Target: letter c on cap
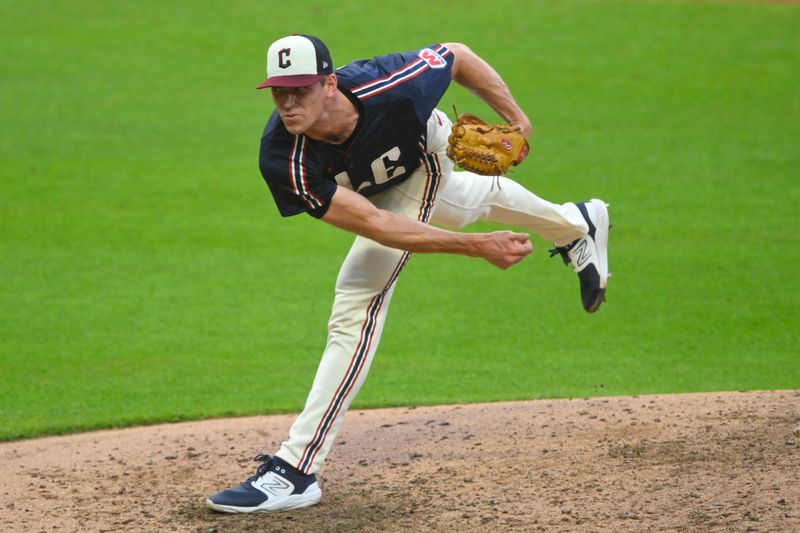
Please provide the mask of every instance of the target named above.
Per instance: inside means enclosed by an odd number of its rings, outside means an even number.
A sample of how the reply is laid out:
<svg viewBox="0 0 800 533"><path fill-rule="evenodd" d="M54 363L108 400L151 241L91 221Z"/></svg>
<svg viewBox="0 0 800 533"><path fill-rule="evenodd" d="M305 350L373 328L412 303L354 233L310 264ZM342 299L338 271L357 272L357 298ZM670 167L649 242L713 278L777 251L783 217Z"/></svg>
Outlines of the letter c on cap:
<svg viewBox="0 0 800 533"><path fill-rule="evenodd" d="M283 48L278 53L278 66L281 68L288 68L292 64L290 60L286 58L290 55L291 49L289 48Z"/></svg>

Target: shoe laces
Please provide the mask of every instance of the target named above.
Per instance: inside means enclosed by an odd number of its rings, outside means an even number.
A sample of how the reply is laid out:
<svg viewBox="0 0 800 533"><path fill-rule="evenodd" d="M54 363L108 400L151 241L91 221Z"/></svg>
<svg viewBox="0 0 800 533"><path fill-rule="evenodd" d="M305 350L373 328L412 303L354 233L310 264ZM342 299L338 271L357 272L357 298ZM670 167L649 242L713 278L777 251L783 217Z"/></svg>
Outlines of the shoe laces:
<svg viewBox="0 0 800 533"><path fill-rule="evenodd" d="M575 243L574 242L567 245L560 247L555 247L549 250L550 255L548 256L551 258L555 256L560 254L565 265L570 265L571 261L568 255L569 250L573 247Z"/></svg>
<svg viewBox="0 0 800 533"><path fill-rule="evenodd" d="M248 482L253 481L265 475L270 469L272 461L272 457L270 455L262 454L258 454L252 459L262 463L257 469L255 473L252 477L248 479Z"/></svg>

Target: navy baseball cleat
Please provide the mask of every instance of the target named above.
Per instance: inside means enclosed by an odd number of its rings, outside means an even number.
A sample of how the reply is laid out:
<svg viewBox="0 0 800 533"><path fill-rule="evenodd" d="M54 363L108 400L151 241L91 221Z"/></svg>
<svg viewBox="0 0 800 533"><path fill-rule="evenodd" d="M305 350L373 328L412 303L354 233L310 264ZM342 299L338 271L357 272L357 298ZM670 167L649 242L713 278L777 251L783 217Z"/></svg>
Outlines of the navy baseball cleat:
<svg viewBox="0 0 800 533"><path fill-rule="evenodd" d="M209 497L206 502L211 509L221 512L230 513L272 512L301 508L313 505L320 501L322 493L314 474L305 475L278 457L258 454L254 459L262 462L255 474L240 485L220 492Z"/></svg>
<svg viewBox="0 0 800 533"><path fill-rule="evenodd" d="M550 250L551 257L560 254L565 264L570 265L579 276L581 296L584 309L590 313L595 312L606 299L605 294L608 279L611 275L608 271L608 261L607 252L609 228L610 228L607 204L597 198L587 202L576 204L587 223L589 228L588 234L567 245Z"/></svg>

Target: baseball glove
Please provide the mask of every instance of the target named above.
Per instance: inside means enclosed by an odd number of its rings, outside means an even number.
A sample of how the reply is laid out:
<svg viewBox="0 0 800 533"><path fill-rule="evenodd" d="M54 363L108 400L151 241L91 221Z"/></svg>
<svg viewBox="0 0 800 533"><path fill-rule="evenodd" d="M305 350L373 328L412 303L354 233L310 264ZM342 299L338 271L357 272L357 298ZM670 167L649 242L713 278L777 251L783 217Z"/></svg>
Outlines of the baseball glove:
<svg viewBox="0 0 800 533"><path fill-rule="evenodd" d="M457 120L453 125L451 134L448 139L447 155L455 164L464 169L478 174L495 176L505 174L511 165L519 165L528 154L529 148L528 143L518 128L505 124L488 124L478 117L467 112L457 116Z"/></svg>

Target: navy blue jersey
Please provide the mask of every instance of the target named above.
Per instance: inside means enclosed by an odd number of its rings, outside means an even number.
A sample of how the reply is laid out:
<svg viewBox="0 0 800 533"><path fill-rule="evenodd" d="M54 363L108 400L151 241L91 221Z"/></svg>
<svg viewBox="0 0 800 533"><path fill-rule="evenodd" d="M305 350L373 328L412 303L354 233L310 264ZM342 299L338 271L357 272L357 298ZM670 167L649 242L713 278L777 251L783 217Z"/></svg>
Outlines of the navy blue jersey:
<svg viewBox="0 0 800 533"><path fill-rule="evenodd" d="M273 112L266 126L261 140L260 157L261 173L270 189L281 215L290 216L305 212L321 218L326 212L337 186L344 186L366 196L377 193L406 179L419 167L425 152L426 123L429 117L448 87L451 79L453 52L441 45L434 45L415 51L381 56L368 60L354 61L336 71L339 89L355 106L359 113L358 123L350 139L340 146L314 140L302 135L292 135L285 129L277 111Z"/></svg>

